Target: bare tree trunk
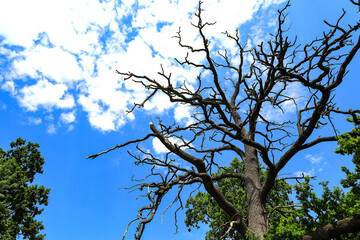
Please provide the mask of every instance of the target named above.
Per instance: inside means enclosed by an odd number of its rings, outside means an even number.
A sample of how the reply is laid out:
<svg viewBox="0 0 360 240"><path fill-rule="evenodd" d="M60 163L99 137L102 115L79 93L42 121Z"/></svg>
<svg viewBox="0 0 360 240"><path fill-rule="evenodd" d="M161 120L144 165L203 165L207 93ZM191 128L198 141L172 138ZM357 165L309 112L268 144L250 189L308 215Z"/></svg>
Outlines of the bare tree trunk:
<svg viewBox="0 0 360 240"><path fill-rule="evenodd" d="M263 239L263 233L267 232L266 219L266 213L263 201L261 201L260 194L261 185L259 171L259 164L256 150L252 147L245 145L245 159L244 163L245 167L245 181L247 194L248 210L248 226L252 233L254 234L261 240Z"/></svg>

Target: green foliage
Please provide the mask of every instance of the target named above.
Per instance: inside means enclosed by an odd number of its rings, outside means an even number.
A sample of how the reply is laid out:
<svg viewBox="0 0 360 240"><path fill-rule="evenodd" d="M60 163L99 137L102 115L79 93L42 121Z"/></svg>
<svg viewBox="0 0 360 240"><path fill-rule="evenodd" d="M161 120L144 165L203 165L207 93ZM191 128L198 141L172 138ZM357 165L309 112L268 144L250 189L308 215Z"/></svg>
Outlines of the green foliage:
<svg viewBox="0 0 360 240"><path fill-rule="evenodd" d="M225 212L218 206L216 202L208 193L198 192L194 197L190 197L187 201L186 206L188 209L186 212L186 218L185 222L187 226L191 232L191 228L199 228L199 223L204 223L209 225L211 229L206 233L206 239L220 239L226 232L229 226L227 223L231 222L231 220ZM244 186L244 182L237 178L224 178L217 183L225 197L239 209L242 215L246 216L247 208L247 195ZM269 196L268 201L275 206L292 204L287 195L291 192L291 187L284 181L278 180L275 185L274 189ZM223 173L244 173L244 164L236 158L230 163L230 166L223 168L213 175L219 175ZM227 239L243 239L241 235L236 230L232 229L227 236ZM272 218L276 218L279 213L275 211L271 216ZM265 172L261 170L260 174L263 179L265 176ZM271 205L269 205L267 210L271 210ZM252 239L249 235L246 239Z"/></svg>
<svg viewBox="0 0 360 240"><path fill-rule="evenodd" d="M343 165L342 171L346 173L346 179L341 180L341 184L345 189L350 188L350 191L346 192L339 187L335 187L332 191L328 186L328 182L322 182L323 192L320 198L316 196L310 183L310 178L305 178L305 181L294 186L296 193L296 197L302 207L293 212L290 216L285 217L281 217L277 221L273 221L269 231L265 239L300 239L306 233L311 232L325 225L360 213L360 193L359 189L360 169L360 136L356 134L344 134L338 138L339 148L334 152L344 155L353 155L352 161L356 167L353 173ZM360 233L353 233L342 236L338 238L343 240L360 239ZM355 125L353 132L360 132L359 125ZM350 118L348 121L353 122Z"/></svg>
<svg viewBox="0 0 360 240"><path fill-rule="evenodd" d="M313 191L313 188L310 184L310 178L305 178L305 181L294 186L296 193L296 197L301 206L300 208L295 210L287 216L281 216L279 219L271 221L271 225L265 239L300 239L305 234L313 231L329 223L334 222L359 213L359 202L357 197L351 193L344 193L339 187L335 187L332 191L328 186L328 182L319 183L323 186L323 192L319 198ZM352 235L344 236L338 239L360 239L360 235L351 234Z"/></svg>
<svg viewBox="0 0 360 240"><path fill-rule="evenodd" d="M231 220L225 212L218 206L216 202L208 193L198 192L194 197L190 197L187 201L186 208L190 208L186 212L186 218L185 222L188 227L194 227L199 228L199 223L201 222L209 225L211 229L206 235L206 239L218 239L227 231L227 226L222 227L223 223L227 223ZM240 210L242 214L246 214L245 210L247 206L246 193L244 187L244 182L238 179L232 178L233 179L227 178L219 181L218 185L229 201L230 201ZM230 173L234 173L238 172L243 173L244 167L243 163L236 158L230 163L230 166L220 170L219 172L214 175L226 172ZM240 234L233 230L231 230L228 236L233 239L240 239Z"/></svg>
<svg viewBox="0 0 360 240"><path fill-rule="evenodd" d="M350 189L346 191L339 187L336 187L331 190L328 186L328 182L323 182L319 184L323 187L323 191L320 197L316 195L308 177L301 183L291 186L284 181L278 179L268 199L268 203L266 209L269 214L269 230L265 237L266 240L284 239L294 240L301 239L305 234L313 231L325 225L360 213L360 138L359 134L360 130L359 125L355 123L355 128L352 130L354 134L345 134L338 138L338 142L339 148L334 152L344 155L354 155L352 160L356 169L352 172L343 165L342 170L346 175L346 179L341 180L341 184L344 189ZM215 201L211 198L209 194L202 192L198 192L195 196L188 199L186 206L188 208L185 222L190 231L192 227L198 227L200 222L210 225L210 228L206 235L206 239L218 239L225 234L228 228L230 220L228 216L218 207ZM243 182L235 178L227 178L218 182L218 185L227 198L246 216L247 204L246 194ZM237 172L244 173L244 164L235 158L228 167L221 169L217 174L228 172L232 173ZM276 208L276 206L288 206L294 204L289 198L292 188L295 192L296 202L302 207ZM342 240L360 239L360 233L353 233L338 237ZM235 230L231 230L225 239L244 239ZM259 173L264 178L266 172L262 171ZM348 119L350 122L359 123L359 121L354 121Z"/></svg>
<svg viewBox="0 0 360 240"><path fill-rule="evenodd" d="M37 215L41 214L43 210L40 205L48 205L48 195L51 190L44 187L32 184L37 173L43 173L42 167L44 160L37 149L40 145L29 142L28 143L20 138L10 144L12 149L5 153L0 147L0 240L16 240L20 235L23 239L36 240L44 239L44 235L39 232L44 229L43 223L34 219Z"/></svg>
<svg viewBox="0 0 360 240"><path fill-rule="evenodd" d="M353 155L352 161L355 166L355 171L351 172L349 169L344 166L342 167L342 171L346 173L346 179L342 180L341 183L344 188L351 188L351 192L356 195L360 196L360 181L359 183L360 175L360 136L359 138L360 133L360 129L359 120L355 121L352 119L348 118L348 122L354 122L355 127L351 132L359 134L357 135L351 135L348 133L343 135L338 138L338 142L339 148L335 150L335 152L344 155ZM357 117L359 119L360 119L359 115Z"/></svg>

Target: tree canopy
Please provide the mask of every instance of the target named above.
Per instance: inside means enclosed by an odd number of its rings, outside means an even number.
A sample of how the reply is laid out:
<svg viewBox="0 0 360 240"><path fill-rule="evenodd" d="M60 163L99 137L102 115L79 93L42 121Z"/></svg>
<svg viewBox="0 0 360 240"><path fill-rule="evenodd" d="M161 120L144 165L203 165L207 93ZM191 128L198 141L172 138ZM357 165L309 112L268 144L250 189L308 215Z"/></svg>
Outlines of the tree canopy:
<svg viewBox="0 0 360 240"><path fill-rule="evenodd" d="M342 188L336 186L332 191L328 186L328 182L321 182L320 184L323 188L323 192L319 198L315 193L311 183L311 176L306 176L303 182L299 182L303 178L292 178L298 182L291 186L283 178L276 181L277 186L275 186L267 203L268 209L269 231L264 238L269 240L274 239L302 239L306 233L311 233L303 238L306 239L328 239L336 237L339 239L359 239L360 235L359 231L360 195L359 189L360 169L359 152L360 154L360 137L348 134L344 134L338 138L338 142L339 148L334 151L339 154L353 155L352 161L355 166L354 171L350 171L346 166L342 167L342 171L346 174L346 179L341 180ZM186 221L186 225L191 228L198 227L200 222L210 225L211 230L207 232L206 239L245 239L234 229L229 229L226 223L232 221L227 214L221 209L218 206L208 193L199 191L194 197L190 197L187 201ZM233 202L246 216L246 194L243 182L236 179L223 179L218 182L218 185L225 196ZM236 158L231 163L230 167L226 167L217 172L214 176L225 173L244 172L243 163ZM338 226L343 221L353 222L353 226L349 226L346 228L332 231L328 230L335 222ZM296 199L290 200L289 196L294 190ZM351 132L356 132L360 131L358 123ZM262 169L261 176L266 174ZM349 121L354 122L352 118L348 118ZM312 231L319 229L316 233Z"/></svg>
<svg viewBox="0 0 360 240"><path fill-rule="evenodd" d="M47 205L50 189L33 184L36 174L43 173L43 167L44 161L38 149L39 145L35 143L27 142L19 137L15 142L10 142L11 150L5 152L0 147L0 240L15 240L20 238L32 240L39 240L44 239L45 235L40 233L44 228L43 224L34 217L42 213L43 209L41 205Z"/></svg>
<svg viewBox="0 0 360 240"><path fill-rule="evenodd" d="M186 212L186 218L185 222L188 227L190 232L193 227L199 228L199 223L201 222L207 224L211 227L211 230L207 232L206 239L245 239L233 228L229 228L228 225L231 221L231 219L217 204L210 194L205 192L199 191L195 196L188 199L185 207L189 209ZM268 217L271 222L285 212L284 208L293 208L299 206L294 204L290 199L289 196L292 190L290 185L283 179L277 179L276 183L268 198L267 207ZM239 209L244 216L246 216L247 202L247 196L244 181L236 178L224 178L216 182L221 191L225 196L230 201ZM236 157L230 164L230 166L222 168L218 172L213 174L214 178L227 174L244 173L244 164ZM261 181L264 181L266 173L262 168L260 171ZM275 206L282 206L276 210Z"/></svg>
<svg viewBox="0 0 360 240"><path fill-rule="evenodd" d="M280 172L301 152L327 142L345 141L359 135L359 131L338 132L333 119L337 117L350 116L357 121L358 109L339 109L334 99L335 90L346 80L349 66L360 48L359 22L342 23L346 12L341 12L336 22L326 22L322 34L309 42L299 43L288 35L287 12L290 6L289 1L278 11L277 28L266 40L256 45L249 46L238 31L223 34L234 45L235 50L219 46L206 34L215 23L203 20L203 2L199 3L192 26L197 30L199 42L187 43L180 28L175 37L185 53L184 59L175 59L175 62L189 71L199 72L194 85L190 80L180 81L161 66L156 78L131 72L117 71L125 81L131 81L148 91L148 95L128 112L144 107L155 95L165 95L170 101L191 109L191 120L184 124L178 124L159 117L156 122L149 122L149 134L88 157L93 159L112 150L136 144L137 152L129 152L137 164L150 166L148 175L137 180L131 189L141 191L140 196L148 200L149 204L142 207L137 216L130 224L137 222L135 239L140 239L147 224L153 220L164 197L173 190L176 194L170 206L178 205L177 211L184 208L183 191L187 186L203 187L207 194L199 197L212 206L215 212L207 216L200 207L195 206L192 211L198 211L199 215L189 212L196 220L187 223L195 225L197 220L209 221L209 217L214 219L211 223L219 227L220 221L227 220L218 235L238 234L243 238L253 238L264 239L264 235L282 234L284 224L290 224L298 235L308 239L320 232L322 236L331 236L335 232L351 228L354 224L360 228L356 217L341 219L327 228L321 224L345 216L337 213L331 214L333 207L330 203L342 200L343 196L350 201L351 197L338 190L330 191L324 182L324 193L321 198L314 196L306 176L303 183L295 187L299 200L303 204L294 219L283 218L281 213L295 208L286 196L288 184L277 178ZM142 143L155 138L169 151L163 156L159 156L142 147ZM239 157L230 167L225 165L222 155L227 152L231 152ZM342 182L355 189L357 173L348 172L348 178ZM320 215L317 224L311 226L313 215L305 212L311 210ZM352 149L343 146L343 154ZM296 229L298 221L302 223L301 229ZM323 211L330 211L329 215L321 215ZM357 9L360 4L351 1ZM305 204L309 202L315 203L309 207ZM313 205L321 209L312 209ZM223 188L231 189L230 193Z"/></svg>

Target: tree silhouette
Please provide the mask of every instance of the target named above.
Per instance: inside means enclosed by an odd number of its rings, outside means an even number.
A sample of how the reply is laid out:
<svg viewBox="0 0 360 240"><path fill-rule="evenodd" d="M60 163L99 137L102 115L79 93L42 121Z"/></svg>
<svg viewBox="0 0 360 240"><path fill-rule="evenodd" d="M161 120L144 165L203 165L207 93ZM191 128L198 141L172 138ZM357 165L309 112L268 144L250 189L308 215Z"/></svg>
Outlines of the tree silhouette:
<svg viewBox="0 0 360 240"><path fill-rule="evenodd" d="M195 14L197 21L192 24L197 30L203 46L198 47L185 43L180 28L175 37L179 44L187 54L183 60L176 59L178 64L200 70L195 89L185 83L177 84L162 66L157 79L131 72L116 71L127 81L133 81L148 90L149 95L140 103L136 103L130 111L143 107L154 95L161 93L167 95L170 101L190 107L193 111L191 123L184 126L168 123L159 118L156 123L150 122L150 133L142 138L123 143L105 151L88 157L93 159L107 152L133 144L137 144L138 154L130 153L136 164L152 166L149 175L131 188L141 190L141 195L149 200L149 205L143 207L139 210L138 217L129 223L138 222L136 239L140 239L147 224L152 221L164 196L171 190L178 191L172 204L176 202L180 205L176 212L183 207L181 194L184 188L189 185L202 186L218 205L230 218L227 228L234 229L243 236L255 236L261 239L268 230L269 195L275 184L278 174L299 152L325 142L336 141L337 130L331 119L336 114L341 114L355 116L360 110L339 110L333 100L335 90L343 81L348 71L348 67L360 47L360 37L354 34L360 28L360 23L341 25L344 12L335 23L325 22L328 29L322 36L306 44L301 44L287 36L286 11L290 6L289 2L278 12L277 31L271 35L271 39L254 47L249 47L242 43L238 31L234 34L224 33L229 40L233 41L237 48L236 55L231 55L227 49L213 53L212 44L203 30L211 27L214 23L204 22L202 16L202 1ZM235 178L243 180L247 197L246 216L221 191L217 182L226 178ZM244 173L224 173L216 175L211 174L221 168L221 154L227 151L233 151L244 164ZM140 147L139 143L156 138L169 150L163 159ZM334 131L333 136L316 137L321 127L331 127ZM196 62L190 59L195 54L203 54L205 61ZM297 96L292 94L291 88L300 88L304 96ZM286 114L290 105L295 109L296 117L292 117ZM260 175L261 164L266 167L266 175L262 182ZM285 117L276 118L265 111L269 109ZM275 211L282 206L272 206ZM349 132L351 136L359 132Z"/></svg>

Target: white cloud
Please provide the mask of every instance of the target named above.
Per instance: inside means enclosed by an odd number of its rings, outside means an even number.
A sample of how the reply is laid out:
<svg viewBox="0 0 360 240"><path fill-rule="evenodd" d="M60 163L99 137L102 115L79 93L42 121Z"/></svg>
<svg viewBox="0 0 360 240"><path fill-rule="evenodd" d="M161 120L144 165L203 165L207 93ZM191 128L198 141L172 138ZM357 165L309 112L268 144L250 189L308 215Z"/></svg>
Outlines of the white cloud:
<svg viewBox="0 0 360 240"><path fill-rule="evenodd" d="M42 76L55 80L56 82L69 84L70 83L77 81L81 78L81 70L77 62L75 57L71 54L59 48L49 48L41 46L37 46L28 50L23 53L23 59L15 60L14 65L14 70L20 75L27 75L33 78L39 78Z"/></svg>
<svg viewBox="0 0 360 240"><path fill-rule="evenodd" d="M69 132L73 130L74 128L73 124L72 126L71 124L68 128L68 130Z"/></svg>
<svg viewBox="0 0 360 240"><path fill-rule="evenodd" d="M190 125L190 124L194 123L194 120L191 115L192 114L192 110L190 107L182 105L177 105L177 106L174 110L174 117L177 122L186 126Z"/></svg>
<svg viewBox="0 0 360 240"><path fill-rule="evenodd" d="M98 113L94 112L90 112L89 119L91 125L96 128L101 130L106 131L115 130L117 126L118 127L122 126L124 123L124 121L119 119L117 119L117 117L115 113L109 111L105 112L100 112ZM117 125L115 121L119 122L117 123Z"/></svg>
<svg viewBox="0 0 360 240"><path fill-rule="evenodd" d="M85 36L81 34L86 32L90 27L95 26L101 27L106 26L109 21L115 17L112 4L110 3L95 1L77 1L65 0L61 1L49 0L35 0L31 1L23 0L14 0L10 1L0 0L1 7L0 12L0 31L6 38L6 43L28 47L32 46L39 33L46 32L49 36L50 40L56 45L65 47L66 49L78 51L82 48L87 47L88 34Z"/></svg>
<svg viewBox="0 0 360 240"><path fill-rule="evenodd" d="M263 8L267 8L268 7L272 4L279 4L284 2L287 0L265 0L263 7Z"/></svg>
<svg viewBox="0 0 360 240"><path fill-rule="evenodd" d="M115 69L126 72L130 71L156 78L165 85L166 81L157 75L161 63L168 74L172 72L172 80L174 85L185 81L190 90L196 83L196 75L200 72L175 65L173 58L183 58L186 52L178 46L177 39L173 38L181 25L184 43L195 44L200 43L195 28L191 27L190 21L196 22L194 15L198 2L182 0L178 1L159 0L155 1L137 1L139 8L134 9L135 1L128 0L118 1L107 1L83 0L79 1L65 0L61 1L49 0L0 0L0 34L4 39L0 46L0 54L6 55L12 65L6 73L1 73L6 79L0 82L1 88L11 93L23 107L30 111L35 111L42 107L48 110L60 109L65 112L60 115L60 121L71 123L76 117L67 112L78 104L87 113L91 126L104 131L116 130L135 118L134 114L126 114L126 110L131 108L134 102L140 103L149 93L138 85L128 81L124 83L122 78L115 74ZM222 1L208 0L203 3L203 16L205 21L217 21L216 25L210 27L204 31L213 42L232 49L234 44L219 33L226 30L232 31L253 17L262 4L267 6L279 0L226 0ZM180 110L180 106L169 102L166 96L158 94L145 106L145 110L154 113L161 114L174 107L176 121L186 124L190 124L189 109ZM22 46L24 50L12 51L5 47L5 43L9 46ZM191 56L192 61L201 62L205 55ZM55 126L49 128L51 133L57 132Z"/></svg>
<svg viewBox="0 0 360 240"><path fill-rule="evenodd" d="M52 135L53 133L54 135L57 131L57 130L54 124L50 124L48 127L47 132Z"/></svg>
<svg viewBox="0 0 360 240"><path fill-rule="evenodd" d="M98 129L106 131L115 129L115 126L113 122L114 116L109 112L107 112L107 114L104 113L101 107L98 103L94 101L90 98L83 95L79 97L79 103L82 105L84 110L89 114L88 116L90 124L94 127Z"/></svg>
<svg viewBox="0 0 360 240"><path fill-rule="evenodd" d="M67 124L73 123L75 120L75 113L73 110L72 112L66 113L62 113L60 116L61 121Z"/></svg>
<svg viewBox="0 0 360 240"><path fill-rule="evenodd" d="M325 166L327 165L327 163L323 161L323 156L318 154L316 155L311 154L307 154L306 156L305 154L305 158L309 160L314 167L312 167L310 171L306 172L300 171L293 173L296 175L294 176L300 177L304 175L305 176L315 176L315 173L323 171Z"/></svg>
<svg viewBox="0 0 360 240"><path fill-rule="evenodd" d="M315 155L309 154L308 153L305 157L313 164L317 164L321 163L322 159L323 161L323 156L319 155L313 156Z"/></svg>
<svg viewBox="0 0 360 240"><path fill-rule="evenodd" d="M29 117L28 120L31 125L38 125L42 123L42 119L37 117Z"/></svg>
<svg viewBox="0 0 360 240"><path fill-rule="evenodd" d="M73 108L75 105L74 98L66 92L67 88L64 84L54 84L44 79L39 81L34 85L24 87L20 91L20 95L18 96L18 100L22 106L31 111L36 111L40 105L41 106L47 109L57 108L64 109Z"/></svg>
<svg viewBox="0 0 360 240"><path fill-rule="evenodd" d="M100 101L95 101L91 97L87 97L83 95L79 97L79 102L83 108L88 114L89 122L93 127L103 131L108 131L115 130L119 128L125 124L127 120L134 120L134 114L126 114L125 110L118 110L114 111L111 107L106 107L100 106L104 104Z"/></svg>
<svg viewBox="0 0 360 240"><path fill-rule="evenodd" d="M49 122L53 122L54 121L54 117L53 114L48 114L50 115L45 116L45 120Z"/></svg>
<svg viewBox="0 0 360 240"><path fill-rule="evenodd" d="M9 92L13 95L17 94L16 93L15 83L11 81L7 81L5 82L1 85L1 89L2 89Z"/></svg>
<svg viewBox="0 0 360 240"><path fill-rule="evenodd" d="M153 148L155 152L155 153L160 154L164 154L170 151L168 151L168 150L158 138L153 138L152 143ZM168 138L168 140L173 144L177 144L175 145L180 146L184 145L184 141L181 140L181 139L173 137ZM183 150L187 149L187 147L183 146L185 147L182 147Z"/></svg>
<svg viewBox="0 0 360 240"><path fill-rule="evenodd" d="M310 176L310 177L314 176L315 172L315 169L313 168L308 172L298 171L293 174L297 177Z"/></svg>
<svg viewBox="0 0 360 240"><path fill-rule="evenodd" d="M154 110L151 112L153 113L162 113L166 110L169 109L174 106L174 103L170 102L169 98L167 95L160 93L161 94L156 94L151 100L144 105L144 109L148 111Z"/></svg>
<svg viewBox="0 0 360 240"><path fill-rule="evenodd" d="M297 109L301 108L304 103L304 98L307 94L304 88L301 84L297 83L291 83L287 85L285 91L282 92L283 96L288 96L285 98L279 98L278 101L286 100L280 105L283 111L281 111L278 107L274 107L273 105L268 102L266 102L261 110L263 117L269 121L274 121L279 122L284 121L285 117L288 118L289 114L296 113ZM277 88L282 88L282 85Z"/></svg>
<svg viewBox="0 0 360 240"><path fill-rule="evenodd" d="M157 154L163 154L168 152L168 150L161 142L158 138L153 138L152 143L153 148Z"/></svg>

